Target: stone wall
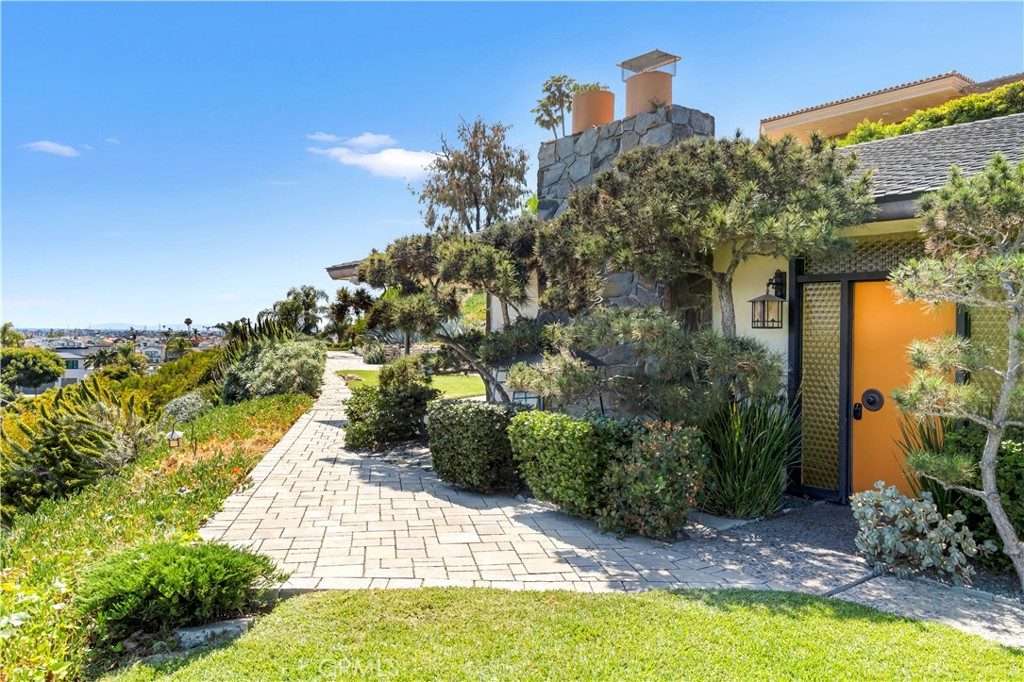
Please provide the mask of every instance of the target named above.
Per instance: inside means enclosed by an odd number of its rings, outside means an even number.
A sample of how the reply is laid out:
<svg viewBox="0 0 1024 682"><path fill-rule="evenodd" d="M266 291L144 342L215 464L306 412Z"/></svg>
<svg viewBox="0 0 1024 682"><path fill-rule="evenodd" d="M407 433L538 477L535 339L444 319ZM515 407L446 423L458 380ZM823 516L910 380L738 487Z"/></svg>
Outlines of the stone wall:
<svg viewBox="0 0 1024 682"><path fill-rule="evenodd" d="M714 119L710 114L676 105L622 119L572 135L542 144L538 155L538 215L544 219L557 216L564 210L567 197L576 189L591 184L594 174L612 167L614 160L619 154L644 145L666 146L676 141L691 137L707 138L714 135Z"/></svg>

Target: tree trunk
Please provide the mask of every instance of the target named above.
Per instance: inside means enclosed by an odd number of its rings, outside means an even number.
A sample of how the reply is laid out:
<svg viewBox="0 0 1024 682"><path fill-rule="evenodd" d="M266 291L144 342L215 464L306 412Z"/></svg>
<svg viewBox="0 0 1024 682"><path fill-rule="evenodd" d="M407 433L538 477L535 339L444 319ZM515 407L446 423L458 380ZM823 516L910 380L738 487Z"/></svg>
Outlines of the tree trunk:
<svg viewBox="0 0 1024 682"><path fill-rule="evenodd" d="M411 335L409 332L405 332L404 345L404 355L408 357L411 353Z"/></svg>
<svg viewBox="0 0 1024 682"><path fill-rule="evenodd" d="M730 274L716 273L712 279L718 294L721 312L721 330L724 336L729 337L736 337L736 321L732 287L732 278Z"/></svg>
<svg viewBox="0 0 1024 682"><path fill-rule="evenodd" d="M482 379L489 394L496 394L502 402L512 402L507 393L501 385L494 381L490 370L458 342L444 334L436 334L436 339L441 343L451 348L461 357L469 363Z"/></svg>
<svg viewBox="0 0 1024 682"><path fill-rule="evenodd" d="M1004 545L1002 550L1011 560L1024 591L1024 547L1006 513L999 493L996 475L996 466L999 449L1004 436L1012 397L1017 384L1021 359L1021 349L1020 332L1024 320L1019 312L1015 311L1010 314L1008 323L1009 341L1006 373L1003 378L999 401L993 414L992 424L989 428L985 446L979 467L982 479L982 489L984 493L984 501Z"/></svg>
<svg viewBox="0 0 1024 682"><path fill-rule="evenodd" d="M503 324L504 327L509 328L510 324L509 305L507 299L499 298L501 312Z"/></svg>

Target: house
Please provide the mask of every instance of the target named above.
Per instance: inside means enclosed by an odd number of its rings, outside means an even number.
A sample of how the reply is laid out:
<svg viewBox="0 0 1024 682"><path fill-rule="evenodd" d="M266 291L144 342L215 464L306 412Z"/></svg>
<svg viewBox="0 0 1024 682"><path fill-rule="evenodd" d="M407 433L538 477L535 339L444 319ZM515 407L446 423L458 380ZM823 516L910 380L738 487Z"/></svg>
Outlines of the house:
<svg viewBox="0 0 1024 682"><path fill-rule="evenodd" d="M917 111L937 106L966 95L983 93L1024 79L1024 74L1020 73L978 83L955 71L830 102L763 119L760 123L760 134L776 140L789 133L805 144L814 130L830 138L843 137L863 121L893 123L901 121Z"/></svg>
<svg viewBox="0 0 1024 682"><path fill-rule="evenodd" d="M87 359L101 349L108 346L104 344L87 344L61 339L54 343L52 349L61 359L64 364L65 370L64 376L55 382L40 387L33 392L41 392L47 389L55 387L61 388L80 382L92 374L94 368L85 366Z"/></svg>
<svg viewBox="0 0 1024 682"><path fill-rule="evenodd" d="M994 153L999 152L1015 163L1024 159L1024 114L1016 114L849 146L862 169L875 168L874 191L878 215L871 223L849 230L855 248L822 260L794 259L789 262L764 258L747 261L736 274L734 292L737 303L765 293L766 284L778 270L785 274L786 286L783 292L788 308L778 329L754 329L749 315L738 315L738 333L754 336L787 356L790 369L790 396L800 395L804 434L801 460L793 475L794 487L803 492L839 502L852 493L869 488L880 479L909 491L896 443L900 438L899 413L890 396L894 389L906 383L911 371L905 355L908 342L951 332L1005 343L1005 326L990 312L972 316L950 305L933 312L914 304L898 302L886 281L891 269L904 259L923 254L915 202L922 194L944 185L950 166L956 164L966 176L980 172ZM720 314L714 301L713 320L719 326ZM983 383L993 377L977 376L971 379ZM726 258L728 253L717 253L716 260Z"/></svg>

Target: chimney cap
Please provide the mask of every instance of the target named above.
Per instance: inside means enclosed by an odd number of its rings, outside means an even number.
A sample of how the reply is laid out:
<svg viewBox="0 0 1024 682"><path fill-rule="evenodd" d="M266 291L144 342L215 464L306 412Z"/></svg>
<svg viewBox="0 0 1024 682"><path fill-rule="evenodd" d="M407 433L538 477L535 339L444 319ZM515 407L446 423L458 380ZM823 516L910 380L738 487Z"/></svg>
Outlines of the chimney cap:
<svg viewBox="0 0 1024 682"><path fill-rule="evenodd" d="M640 73L655 70L661 68L679 61L681 57L659 50L654 50L647 53L625 60L617 65L624 70L636 73Z"/></svg>

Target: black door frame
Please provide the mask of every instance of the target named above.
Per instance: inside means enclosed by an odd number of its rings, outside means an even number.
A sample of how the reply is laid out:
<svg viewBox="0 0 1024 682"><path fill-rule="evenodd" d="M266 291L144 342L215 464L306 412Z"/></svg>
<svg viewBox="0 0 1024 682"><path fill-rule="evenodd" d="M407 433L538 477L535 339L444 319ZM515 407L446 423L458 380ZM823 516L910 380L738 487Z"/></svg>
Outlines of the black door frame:
<svg viewBox="0 0 1024 682"><path fill-rule="evenodd" d="M890 271L873 271L808 275L804 273L804 258L790 259L789 270L789 370L788 393L791 408L799 413L802 409L798 393L802 382L802 284L817 282L840 282L840 341L839 374L838 453L838 491L801 484L802 458L797 458L789 473L789 491L847 505L851 494L852 460L851 456L852 434L851 429L852 407L851 393L853 316L853 284L857 282L884 281L889 278ZM956 312L956 335L969 337L969 319L964 308L958 306Z"/></svg>

